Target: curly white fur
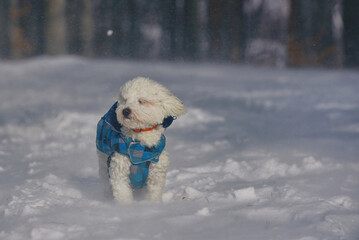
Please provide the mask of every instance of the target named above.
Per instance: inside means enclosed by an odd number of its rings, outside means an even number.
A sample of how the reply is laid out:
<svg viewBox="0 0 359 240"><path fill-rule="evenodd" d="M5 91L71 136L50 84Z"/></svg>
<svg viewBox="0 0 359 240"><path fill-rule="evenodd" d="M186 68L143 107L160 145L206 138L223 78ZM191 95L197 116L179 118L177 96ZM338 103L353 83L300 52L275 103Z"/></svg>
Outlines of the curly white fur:
<svg viewBox="0 0 359 240"><path fill-rule="evenodd" d="M180 100L171 93L170 91L160 84L147 78L138 77L124 84L121 88L118 101L118 106L116 110L117 119L122 125L122 132L128 137L138 140L145 145L149 147L157 145L165 129L160 125L165 117L170 116L176 117L185 113L184 107ZM109 169L110 179L108 178L107 167L107 156L98 150L99 164L99 175L103 182L106 195L109 195L111 190L114 198L121 203L131 203L133 200L133 193L129 178L131 161L126 156L116 153L112 156ZM168 153L164 150L161 154L157 163L151 163L147 183L146 199L150 201L161 201L163 188L165 184L166 174L169 163ZM142 129L149 128L156 125L158 126L151 131L135 132L130 129ZM130 109L128 116L124 116L123 109Z"/></svg>

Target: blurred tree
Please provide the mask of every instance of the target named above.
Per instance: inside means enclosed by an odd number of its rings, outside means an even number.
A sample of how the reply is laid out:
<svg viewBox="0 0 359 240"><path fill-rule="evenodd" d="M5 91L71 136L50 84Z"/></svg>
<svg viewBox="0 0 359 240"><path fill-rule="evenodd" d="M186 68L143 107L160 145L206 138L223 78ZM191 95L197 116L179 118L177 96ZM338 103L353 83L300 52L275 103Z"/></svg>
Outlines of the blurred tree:
<svg viewBox="0 0 359 240"><path fill-rule="evenodd" d="M129 16L129 30L128 34L127 43L129 51L126 55L131 58L135 58L140 56L139 48L141 40L140 28L141 16L139 13L139 9L140 5L137 0L127 0L127 9Z"/></svg>
<svg viewBox="0 0 359 240"><path fill-rule="evenodd" d="M118 0L120 1L113 1L112 4L112 10L111 10L113 13L111 17L110 23L111 27L108 31L107 36L111 42L111 51L114 56L124 56L124 47L126 43L125 30L123 26L124 20L124 18L126 14L126 8L125 10L126 3L122 0Z"/></svg>
<svg viewBox="0 0 359 240"><path fill-rule="evenodd" d="M332 10L336 0L329 0L325 1L319 0L291 0L289 27L289 35L287 44L288 58L288 64L291 66L318 66L329 67L338 66L338 56L333 35Z"/></svg>
<svg viewBox="0 0 359 240"><path fill-rule="evenodd" d="M225 10L227 14L224 15L223 37L222 37L224 44L224 50L225 58L235 62L238 62L242 60L244 55L244 42L243 19L243 0L227 0L225 6Z"/></svg>
<svg viewBox="0 0 359 240"><path fill-rule="evenodd" d="M343 0L343 9L344 31L344 45L345 61L345 65L351 67L359 67L359 0Z"/></svg>
<svg viewBox="0 0 359 240"><path fill-rule="evenodd" d="M15 58L27 57L44 53L44 20L44 0L12 0L12 5L10 13L10 19L12 23L10 26L11 30L12 57Z"/></svg>
<svg viewBox="0 0 359 240"><path fill-rule="evenodd" d="M94 1L94 31L93 42L95 55L100 56L119 56L127 58L135 58L140 56L140 52L139 49L141 41L140 27L141 19L141 15L139 14L141 5L140 5L138 0L119 0L115 1L111 0Z"/></svg>
<svg viewBox="0 0 359 240"><path fill-rule="evenodd" d="M184 58L186 59L193 60L198 59L198 5L198 1L196 0L185 0L184 3L184 29L183 42Z"/></svg>
<svg viewBox="0 0 359 240"><path fill-rule="evenodd" d="M221 23L222 15L223 7L222 9L223 4L223 0L209 0L208 5L208 21L209 29L208 27L209 33L209 56L211 60L219 59L221 54L220 55L221 43L220 41L221 37Z"/></svg>
<svg viewBox="0 0 359 240"><path fill-rule="evenodd" d="M0 36L1 52L4 57L19 58L27 57L44 53L44 0L5 0L0 2L0 7L1 15L0 21L2 32L1 30Z"/></svg>
<svg viewBox="0 0 359 240"><path fill-rule="evenodd" d="M340 66L338 46L341 38L339 35L333 36L333 19L338 12L338 4L343 4L343 18L344 22L343 41L346 66L359 66L359 51L358 46L359 36L359 3L355 0L290 0L290 12L288 30L285 40L277 36L282 35L286 26L267 28L266 25L269 18L273 18L273 3L268 0L158 0L151 1L137 0L0 0L0 57L19 58L42 54L62 54L69 53L90 56L113 56L127 58L155 58L196 60L204 56L216 61L221 60L228 60L236 62L246 61L252 57L258 59L258 47L266 54L265 50L284 52L282 46L272 48L278 41L287 41L287 58L289 66L323 66L327 67ZM287 13L282 14L274 20L280 22L287 17ZM268 35L272 41L265 45ZM337 3L336 12L332 9Z"/></svg>
<svg viewBox="0 0 359 240"><path fill-rule="evenodd" d="M244 31L245 34L244 39L244 47L247 47L247 44L251 41L259 37L258 35L260 23L262 17L264 12L265 4L265 0L261 0L257 1L256 1L249 0L245 1L247 5L255 5L247 8L249 8L245 14L244 21L244 26L245 24Z"/></svg>
<svg viewBox="0 0 359 240"><path fill-rule="evenodd" d="M176 39L177 18L176 9L176 0L169 0L170 5L169 6L168 10L169 18L168 27L170 43L169 52L170 59L174 59L177 54Z"/></svg>
<svg viewBox="0 0 359 240"><path fill-rule="evenodd" d="M22 0L23 5L22 8L27 8L30 10L25 12L28 14L22 16L21 20L25 30L25 37L29 46L27 52L27 56L30 56L44 54L45 50L45 28L44 30L45 24L45 0Z"/></svg>
<svg viewBox="0 0 359 240"><path fill-rule="evenodd" d="M311 37L312 33L312 26L311 22L312 16L312 0L304 0L300 1L296 0L291 0L290 10L289 25L289 33L287 46L288 56L288 64L291 66L298 66L309 65L314 63L314 54L312 50L312 41ZM309 13L305 12L309 10Z"/></svg>
<svg viewBox="0 0 359 240"><path fill-rule="evenodd" d="M22 9L19 0L11 0L10 3L10 10L9 14L10 18L10 43L11 49L10 53L12 58L17 59L21 57L22 55L22 51L23 45L25 45L23 41L25 41L24 34L24 30L21 25L20 20L22 16L29 9Z"/></svg>
<svg viewBox="0 0 359 240"><path fill-rule="evenodd" d="M71 0L66 2L66 28L67 44L68 52L72 54L82 54L87 56L91 55L92 28L92 0Z"/></svg>
<svg viewBox="0 0 359 240"><path fill-rule="evenodd" d="M94 1L93 4L94 4L93 9L94 9L93 14L93 50L95 55L100 56L110 56L112 53L112 45L111 41L112 36L109 31L113 31L111 21L113 10L111 4L112 0L103 0L101 1ZM123 2L123 0L119 0L117 1Z"/></svg>
<svg viewBox="0 0 359 240"><path fill-rule="evenodd" d="M83 43L82 50L82 54L86 56L91 56L93 53L92 49L93 33L93 11L92 0L83 0L83 8L81 20L81 29L82 45Z"/></svg>
<svg viewBox="0 0 359 240"><path fill-rule="evenodd" d="M81 26L81 18L83 11L83 4L82 0L73 0L69 1L66 1L66 30L67 44L68 52L71 54L78 54L82 53L82 49L83 43L82 45Z"/></svg>
<svg viewBox="0 0 359 240"><path fill-rule="evenodd" d="M66 16L65 12L66 6L66 0L46 0L46 34L45 32L46 40L46 52L51 55L58 54L63 54L67 52L66 35Z"/></svg>
<svg viewBox="0 0 359 240"><path fill-rule="evenodd" d="M9 19L10 11L10 1L8 0L4 0L0 1L0 30L1 28L0 35L0 56L6 58L10 56L10 49L11 51L10 42L10 17Z"/></svg>
<svg viewBox="0 0 359 240"><path fill-rule="evenodd" d="M229 60L237 62L241 61L244 55L244 28L243 0L209 0L208 5L208 21L209 45L209 57L213 60Z"/></svg>
<svg viewBox="0 0 359 240"><path fill-rule="evenodd" d="M185 18L184 9L184 0L176 0L176 24L175 29L176 27L175 33L175 37L176 55L176 59L183 59L184 57L184 39L185 35L184 24L184 16Z"/></svg>
<svg viewBox="0 0 359 240"><path fill-rule="evenodd" d="M160 23L163 29L163 35L161 41L161 57L165 58L166 59L173 59L175 58L177 54L177 50L176 31L178 31L177 27L177 23L176 0L161 0L159 4L160 4L160 8L159 9L161 13L161 18Z"/></svg>
<svg viewBox="0 0 359 240"><path fill-rule="evenodd" d="M320 0L317 0L315 6L313 17L314 22L313 33L312 40L313 38L313 46L316 58L317 65L324 67L339 67L339 58L338 49L334 38L333 27L333 10L336 0L328 0L324 1Z"/></svg>

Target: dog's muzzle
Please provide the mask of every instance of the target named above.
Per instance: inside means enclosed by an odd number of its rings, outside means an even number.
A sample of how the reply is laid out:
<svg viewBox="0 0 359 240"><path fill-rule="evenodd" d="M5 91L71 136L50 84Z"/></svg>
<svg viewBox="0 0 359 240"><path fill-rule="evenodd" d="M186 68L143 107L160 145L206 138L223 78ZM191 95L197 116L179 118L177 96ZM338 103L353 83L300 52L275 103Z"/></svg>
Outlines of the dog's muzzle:
<svg viewBox="0 0 359 240"><path fill-rule="evenodd" d="M131 114L131 109L130 108L126 108L124 109L123 109L122 113L125 118L129 119L129 115Z"/></svg>

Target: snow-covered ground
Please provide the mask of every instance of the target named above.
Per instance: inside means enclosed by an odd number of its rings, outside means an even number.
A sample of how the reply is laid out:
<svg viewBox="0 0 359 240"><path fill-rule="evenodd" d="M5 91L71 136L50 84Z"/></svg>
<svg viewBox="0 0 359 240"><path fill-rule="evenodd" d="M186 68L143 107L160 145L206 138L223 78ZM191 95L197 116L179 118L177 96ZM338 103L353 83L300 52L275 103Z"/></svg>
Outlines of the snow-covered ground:
<svg viewBox="0 0 359 240"><path fill-rule="evenodd" d="M207 239L288 239L300 240L333 239L359 239L359 72L348 70L284 70L231 65L160 63L141 63L112 60L89 60L66 56L55 58L40 58L16 62L0 61L0 239L12 240L19 239ZM188 110L187 115L181 117L166 131L167 145L171 160L162 204L151 204L140 200L130 206L121 206L103 197L98 175L98 165L95 150L95 129L98 120L113 103L121 84L136 76L147 76L162 83L182 99Z"/></svg>

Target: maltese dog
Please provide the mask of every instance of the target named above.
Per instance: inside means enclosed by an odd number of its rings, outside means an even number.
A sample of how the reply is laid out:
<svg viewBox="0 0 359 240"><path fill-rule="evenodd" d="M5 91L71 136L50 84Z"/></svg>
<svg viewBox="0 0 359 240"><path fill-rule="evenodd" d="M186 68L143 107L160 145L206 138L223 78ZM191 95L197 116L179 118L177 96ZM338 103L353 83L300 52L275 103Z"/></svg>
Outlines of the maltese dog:
<svg viewBox="0 0 359 240"><path fill-rule="evenodd" d="M99 160L99 169L100 177L105 186L105 194L113 196L119 203L131 203L133 200L133 194L134 190L146 188L146 199L150 201L161 201L163 188L165 184L167 170L169 163L168 153L165 149L166 139L163 134L166 128L170 126L173 120L186 112L181 101L162 85L154 81L147 78L138 77L122 85L120 90L119 99L101 119L97 126L97 132L96 143Z"/></svg>

